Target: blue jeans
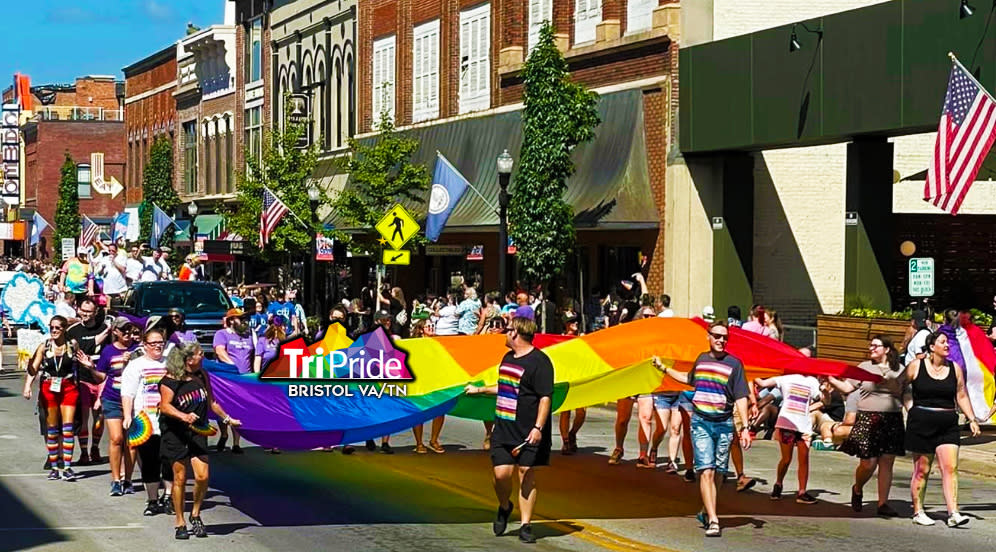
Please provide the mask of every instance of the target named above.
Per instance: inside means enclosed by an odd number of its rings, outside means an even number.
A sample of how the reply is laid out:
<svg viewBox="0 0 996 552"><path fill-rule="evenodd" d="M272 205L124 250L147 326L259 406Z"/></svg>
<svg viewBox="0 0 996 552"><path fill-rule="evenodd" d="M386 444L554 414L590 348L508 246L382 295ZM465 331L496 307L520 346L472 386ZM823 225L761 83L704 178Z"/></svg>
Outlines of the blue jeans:
<svg viewBox="0 0 996 552"><path fill-rule="evenodd" d="M706 420L694 413L691 419L691 434L694 456L694 467L697 473L709 469L724 473L728 468L730 449L734 436L734 424L732 418L721 422L717 422Z"/></svg>

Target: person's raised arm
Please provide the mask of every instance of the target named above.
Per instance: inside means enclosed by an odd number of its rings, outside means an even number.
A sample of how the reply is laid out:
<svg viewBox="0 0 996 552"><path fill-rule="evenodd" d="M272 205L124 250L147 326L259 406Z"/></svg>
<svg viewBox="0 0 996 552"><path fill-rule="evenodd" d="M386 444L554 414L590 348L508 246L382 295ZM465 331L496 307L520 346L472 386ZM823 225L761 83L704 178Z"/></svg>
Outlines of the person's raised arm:
<svg viewBox="0 0 996 552"><path fill-rule="evenodd" d="M665 365L663 363L659 357L653 356L652 362L655 367L666 375L679 382L688 385L689 383L689 373L670 369Z"/></svg>

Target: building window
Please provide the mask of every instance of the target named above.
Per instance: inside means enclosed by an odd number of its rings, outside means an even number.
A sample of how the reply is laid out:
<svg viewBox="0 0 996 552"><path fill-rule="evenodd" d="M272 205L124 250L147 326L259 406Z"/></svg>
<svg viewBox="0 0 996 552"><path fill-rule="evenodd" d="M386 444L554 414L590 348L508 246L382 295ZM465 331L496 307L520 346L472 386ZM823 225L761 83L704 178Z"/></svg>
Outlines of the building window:
<svg viewBox="0 0 996 552"><path fill-rule="evenodd" d="M601 0L576 0L575 13L575 29L574 44L580 44L595 41L596 35L596 26L601 20Z"/></svg>
<svg viewBox="0 0 996 552"><path fill-rule="evenodd" d="M490 4L484 4L460 13L460 79L459 112L463 113L490 108Z"/></svg>
<svg viewBox="0 0 996 552"><path fill-rule="evenodd" d="M626 33L631 34L647 30L652 27L652 14L654 9L657 5L657 0L628 0L627 9Z"/></svg>
<svg viewBox="0 0 996 552"><path fill-rule="evenodd" d="M91 168L89 164L77 164L77 185L79 198L91 198Z"/></svg>
<svg viewBox="0 0 996 552"><path fill-rule="evenodd" d="M224 175L223 168L222 148L223 130L220 119L216 119L211 123L214 127L214 167L215 175L214 179L215 193L224 193L226 186L223 179Z"/></svg>
<svg viewBox="0 0 996 552"><path fill-rule="evenodd" d="M552 24L552 0L529 0L528 39L528 48L530 52L538 42L540 30L544 21L550 21Z"/></svg>
<svg viewBox="0 0 996 552"><path fill-rule="evenodd" d="M262 159L262 106L247 109L245 113L245 142L248 157L258 161Z"/></svg>
<svg viewBox="0 0 996 552"><path fill-rule="evenodd" d="M225 119L226 139L225 143L226 151L226 192L230 193L234 191L234 166L233 145L234 139L231 116L226 115Z"/></svg>
<svg viewBox="0 0 996 552"><path fill-rule="evenodd" d="M439 19L418 26L414 28L413 65L413 121L418 122L438 117L439 109L439 73L438 69L439 49Z"/></svg>
<svg viewBox="0 0 996 552"><path fill-rule="evenodd" d="M392 121L394 120L395 94L395 36L387 37L374 41L373 54L373 96L372 100L373 112L373 121L372 128L376 129L379 125L381 114L386 112Z"/></svg>
<svg viewBox="0 0 996 552"><path fill-rule="evenodd" d="M261 66L262 58L262 17L258 17L249 22L249 27L245 44L245 53L244 57L245 77L246 83L252 83L262 79L262 70Z"/></svg>
<svg viewBox="0 0 996 552"><path fill-rule="evenodd" d="M190 121L183 124L184 179L185 189L188 194L194 194L198 192L197 175L197 152L198 130L196 121Z"/></svg>

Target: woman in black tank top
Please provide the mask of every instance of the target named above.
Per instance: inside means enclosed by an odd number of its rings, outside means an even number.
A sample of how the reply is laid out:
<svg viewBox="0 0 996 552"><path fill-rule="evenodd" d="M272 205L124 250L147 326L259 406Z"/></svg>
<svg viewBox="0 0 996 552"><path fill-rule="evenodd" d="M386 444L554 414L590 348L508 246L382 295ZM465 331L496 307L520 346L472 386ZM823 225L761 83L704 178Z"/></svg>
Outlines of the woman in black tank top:
<svg viewBox="0 0 996 552"><path fill-rule="evenodd" d="M963 525L970 520L958 512L957 493L958 487L957 466L960 441L957 405L969 420L973 436L979 435L980 431L967 394L961 369L958 365L948 359L950 345L945 334L935 331L926 340L927 357L910 363L907 368L907 378L912 388L912 401L907 401L908 415L905 448L913 453L914 468L911 485L912 499L914 513L913 522L919 525L933 525L934 521L924 512L924 496L933 458L936 453L941 472L943 491L949 515L947 524L952 527Z"/></svg>

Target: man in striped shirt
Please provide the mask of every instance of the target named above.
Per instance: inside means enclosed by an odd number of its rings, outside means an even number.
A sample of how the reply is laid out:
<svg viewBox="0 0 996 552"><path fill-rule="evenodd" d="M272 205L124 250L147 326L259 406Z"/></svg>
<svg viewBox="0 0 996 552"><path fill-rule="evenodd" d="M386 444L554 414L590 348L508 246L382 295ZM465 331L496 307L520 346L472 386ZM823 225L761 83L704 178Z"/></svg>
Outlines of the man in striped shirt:
<svg viewBox="0 0 996 552"><path fill-rule="evenodd" d="M729 337L728 324L724 319L710 323L708 330L710 351L702 354L697 358L691 371L687 373L669 370L656 355L653 360L654 365L680 383L691 385L694 389L691 429L694 454L694 467L699 474L700 486L704 509L697 517L706 530L706 536L719 537L721 533L717 512L716 501L718 495L716 473L727 472L730 451L734 438L733 412L735 407L743 421L748 419L748 399L749 391L742 362L725 351ZM740 433L740 445L745 451L750 447L751 437L746 425Z"/></svg>

